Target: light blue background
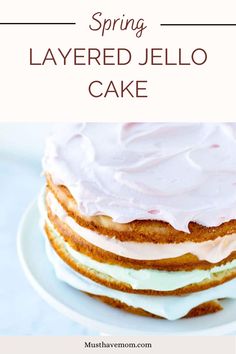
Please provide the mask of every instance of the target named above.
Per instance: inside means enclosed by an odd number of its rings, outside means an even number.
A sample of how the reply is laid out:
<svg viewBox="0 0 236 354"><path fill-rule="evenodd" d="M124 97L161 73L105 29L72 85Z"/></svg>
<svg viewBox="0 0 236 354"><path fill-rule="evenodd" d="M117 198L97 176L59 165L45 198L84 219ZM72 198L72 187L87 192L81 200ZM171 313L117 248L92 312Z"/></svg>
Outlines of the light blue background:
<svg viewBox="0 0 236 354"><path fill-rule="evenodd" d="M16 124L0 123L0 187L1 191L0 216L0 277L1 281L0 292L0 335L92 335L98 333L90 329L86 329L84 326L73 322L57 312L42 300L29 284L22 270L18 260L16 249L16 237L18 225L22 214L29 203L36 198L45 179L42 176L41 161L45 140L45 138L51 129L51 124L40 124L24 123Z"/></svg>

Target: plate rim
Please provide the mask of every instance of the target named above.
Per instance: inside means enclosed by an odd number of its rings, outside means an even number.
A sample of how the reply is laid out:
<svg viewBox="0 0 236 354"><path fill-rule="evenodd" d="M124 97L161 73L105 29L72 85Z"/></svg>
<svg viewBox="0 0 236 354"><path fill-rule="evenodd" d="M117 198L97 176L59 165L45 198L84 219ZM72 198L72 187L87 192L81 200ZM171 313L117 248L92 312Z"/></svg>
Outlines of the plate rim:
<svg viewBox="0 0 236 354"><path fill-rule="evenodd" d="M30 203L23 213L17 230L16 245L18 258L24 273L27 279L33 288L42 299L60 313L70 319L87 327L91 327L103 334L114 335L124 335L120 327L112 324L108 324L99 320L90 318L70 308L62 303L45 289L35 278L28 266L25 255L23 246L24 234L24 229L27 224L30 212L37 208L37 199ZM212 335L214 336L231 334L236 328L236 319L234 321L208 329L199 330L187 332L173 332L169 333L163 332L142 332L131 329L129 335L134 336L141 335L146 336L150 335L163 336L187 336Z"/></svg>

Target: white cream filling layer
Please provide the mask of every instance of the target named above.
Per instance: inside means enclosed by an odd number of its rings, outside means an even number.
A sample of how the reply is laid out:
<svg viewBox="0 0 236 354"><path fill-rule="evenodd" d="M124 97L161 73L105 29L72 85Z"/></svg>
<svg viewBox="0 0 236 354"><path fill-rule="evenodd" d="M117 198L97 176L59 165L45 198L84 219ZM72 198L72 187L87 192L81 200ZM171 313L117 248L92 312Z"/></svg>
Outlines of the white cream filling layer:
<svg viewBox="0 0 236 354"><path fill-rule="evenodd" d="M96 295L106 296L120 301L128 305L136 308L140 308L151 313L165 318L169 320L175 320L185 316L191 309L205 302L217 299L230 298L236 299L236 279L232 280L214 288L183 296L154 296L131 294L111 289L96 283L87 278L84 277L74 271L59 258L48 243L46 245L48 257L53 266L57 276L60 280L79 290L87 292Z"/></svg>
<svg viewBox="0 0 236 354"><path fill-rule="evenodd" d="M158 260L183 256L185 254L190 253L198 257L199 260L205 260L211 263L217 263L226 258L234 251L236 251L236 234L228 235L224 237L218 237L217 239L198 243L194 242L187 242L175 244L161 244L149 243L127 242L122 242L115 238L111 238L97 233L81 226L72 218L65 211L51 192L49 192L47 196L52 213L57 216L75 232L88 242L100 248L115 254L128 258L142 260Z"/></svg>
<svg viewBox="0 0 236 354"><path fill-rule="evenodd" d="M53 227L48 219L47 223L57 242L65 250L66 250L76 263L81 264L92 270L97 271L105 275L109 275L114 279L120 282L124 282L130 285L133 289L137 289L141 290L148 289L162 291L169 291L179 289L190 284L199 283L207 279L211 279L216 274L220 272L230 270L236 267L236 260L233 261L224 265L214 267L208 270L178 271L171 272L148 269L142 269L138 270L99 262L76 251L67 243L64 240Z"/></svg>

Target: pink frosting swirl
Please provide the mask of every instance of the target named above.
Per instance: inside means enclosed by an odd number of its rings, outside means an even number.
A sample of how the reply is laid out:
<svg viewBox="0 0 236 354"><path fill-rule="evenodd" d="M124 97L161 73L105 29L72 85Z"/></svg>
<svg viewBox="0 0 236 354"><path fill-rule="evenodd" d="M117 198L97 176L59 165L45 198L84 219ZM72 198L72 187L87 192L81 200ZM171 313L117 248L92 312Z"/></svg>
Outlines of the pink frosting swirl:
<svg viewBox="0 0 236 354"><path fill-rule="evenodd" d="M160 220L168 222L176 229L188 232L188 223L193 221L206 226L217 226L236 217L236 125L227 123L128 123L124 124L114 123L88 123L86 124L69 124L61 125L47 141L43 165L45 171L51 174L54 182L64 184L70 191L77 202L80 213L87 215L109 215L115 222L124 223L136 220Z"/></svg>

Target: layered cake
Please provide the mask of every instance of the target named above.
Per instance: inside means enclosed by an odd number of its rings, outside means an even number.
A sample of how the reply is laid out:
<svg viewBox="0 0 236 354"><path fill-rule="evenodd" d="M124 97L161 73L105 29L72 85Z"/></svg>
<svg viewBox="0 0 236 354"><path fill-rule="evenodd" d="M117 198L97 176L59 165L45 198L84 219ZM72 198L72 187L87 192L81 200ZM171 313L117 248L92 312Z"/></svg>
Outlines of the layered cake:
<svg viewBox="0 0 236 354"><path fill-rule="evenodd" d="M59 127L47 141L43 164L46 180L46 187L40 202L45 234L47 238L47 253L58 277L70 285L108 304L133 313L172 320L217 312L222 309L221 299L236 297L236 235L236 125L228 123L215 124L201 123L148 123L104 124L86 123L80 124L66 124Z"/></svg>

